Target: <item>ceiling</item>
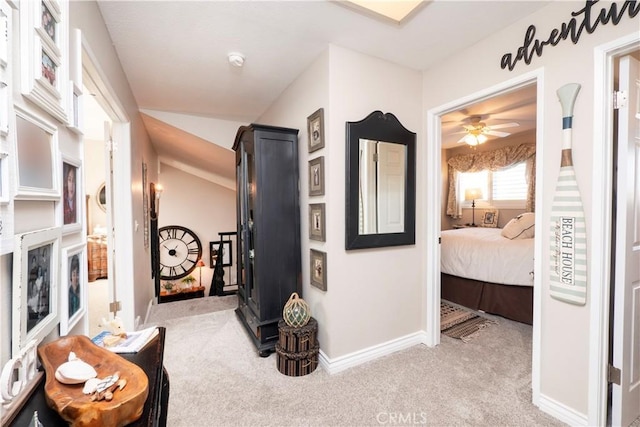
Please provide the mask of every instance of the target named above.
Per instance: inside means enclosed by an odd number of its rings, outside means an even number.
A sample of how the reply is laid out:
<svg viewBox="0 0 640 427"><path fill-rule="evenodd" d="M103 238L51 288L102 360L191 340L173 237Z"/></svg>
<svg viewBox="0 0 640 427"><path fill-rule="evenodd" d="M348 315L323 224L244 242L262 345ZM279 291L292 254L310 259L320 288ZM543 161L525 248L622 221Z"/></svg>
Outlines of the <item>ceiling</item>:
<svg viewBox="0 0 640 427"><path fill-rule="evenodd" d="M215 161L230 157L208 147L212 142L230 149L234 134L220 140L192 135L189 129L182 129L158 119L156 112L186 115L206 124L208 120L222 120L246 124L255 121L300 74L331 44L377 57L417 70L424 70L495 32L547 5L548 1L428 1L400 25L357 12L338 1L99 1L99 7L123 68L139 107L155 148L161 158L177 157L176 161L204 170L216 168ZM519 111L508 111L509 103L492 104L488 101L477 109L480 114L491 113L491 118L517 120ZM241 52L246 59L241 69L230 64L227 56L231 52ZM220 165L220 175L233 179L233 171ZM454 121L468 114L450 114L447 120ZM490 17L479 25L477 17Z"/></svg>
<svg viewBox="0 0 640 427"><path fill-rule="evenodd" d="M441 120L442 142L443 148L453 148L461 145L460 139L465 136L463 125L469 125L471 117L477 117L490 128L498 125L497 130L515 135L526 132L530 132L536 128L536 99L537 89L535 83L531 85L511 91L489 99L483 100L442 116ZM500 128L499 126L516 122L517 126L505 128ZM500 137L488 136L487 143Z"/></svg>

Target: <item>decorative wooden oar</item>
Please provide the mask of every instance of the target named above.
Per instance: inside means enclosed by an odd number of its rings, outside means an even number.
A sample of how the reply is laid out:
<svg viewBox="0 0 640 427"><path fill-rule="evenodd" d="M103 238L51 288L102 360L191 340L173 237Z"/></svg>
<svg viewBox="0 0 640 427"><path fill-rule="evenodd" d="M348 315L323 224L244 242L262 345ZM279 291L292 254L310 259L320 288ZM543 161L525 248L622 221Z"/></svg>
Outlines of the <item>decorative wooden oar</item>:
<svg viewBox="0 0 640 427"><path fill-rule="evenodd" d="M550 248L551 253L550 266L550 293L553 298L576 305L584 305L586 301L587 288L586 241L586 229L583 205L576 179L572 159L572 124L574 104L581 86L575 82L563 86L556 91L562 107L563 119L562 123L563 131L562 151L560 172L558 177L551 211Z"/></svg>

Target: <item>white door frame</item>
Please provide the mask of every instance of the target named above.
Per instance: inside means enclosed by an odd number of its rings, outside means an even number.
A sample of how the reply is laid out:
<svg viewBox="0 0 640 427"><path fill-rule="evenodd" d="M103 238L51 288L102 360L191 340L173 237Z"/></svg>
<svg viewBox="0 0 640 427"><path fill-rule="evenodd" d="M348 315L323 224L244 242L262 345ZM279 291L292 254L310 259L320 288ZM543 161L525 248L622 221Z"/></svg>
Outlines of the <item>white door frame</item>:
<svg viewBox="0 0 640 427"><path fill-rule="evenodd" d="M426 123L427 133L426 163L424 165L426 183L425 212L430 212L426 219L427 252L425 292L426 296L426 345L434 346L440 343L440 247L439 240L441 228L442 185L441 172L441 116L471 104L532 83L537 84L536 145L536 182L543 182L544 160L543 151L542 124L544 101L544 69L536 69L451 102L428 110ZM540 330L541 274L534 274L534 291L532 357L532 377L533 403L538 406L540 391ZM541 273L542 247L542 239L535 239L534 258L534 273ZM544 212L542 191L536 191L535 207L537 212ZM542 221L535 221L535 235L540 236L545 235L542 229ZM426 209L431 206L439 209Z"/></svg>
<svg viewBox="0 0 640 427"><path fill-rule="evenodd" d="M591 241L599 244L590 246L592 260L601 260L601 262L592 262L588 274L591 283L589 296L590 304L589 384L588 401L588 425L606 425L607 415L607 377L610 309L609 311L611 259L612 249L611 245L612 219L611 215L613 167L613 105L612 101L614 74L614 58L624 55L640 48L640 34L634 33L595 48L594 73L594 141L602 141L593 145L593 175L602 178L593 180L592 189L593 206L591 226Z"/></svg>
<svg viewBox="0 0 640 427"><path fill-rule="evenodd" d="M132 251L133 227L131 189L131 143L130 120L101 67L87 40L83 36L82 41L82 65L84 70L91 78L91 83L96 91L96 100L112 121L112 141L115 141L113 168L113 187L110 192L119 197L112 197L110 210L117 212L109 222L113 230L108 230L110 241L108 258L109 268L109 282L116 285L109 289L110 298L115 301L121 301L121 310L118 315L122 320L126 330L135 330L134 288L132 284L133 272Z"/></svg>

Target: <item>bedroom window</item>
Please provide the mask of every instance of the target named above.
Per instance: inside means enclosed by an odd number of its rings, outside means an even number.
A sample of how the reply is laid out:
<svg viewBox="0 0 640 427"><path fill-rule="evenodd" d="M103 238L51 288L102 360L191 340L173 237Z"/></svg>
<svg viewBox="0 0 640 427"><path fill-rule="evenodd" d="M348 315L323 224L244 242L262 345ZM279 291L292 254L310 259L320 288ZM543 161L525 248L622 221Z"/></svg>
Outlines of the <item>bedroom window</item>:
<svg viewBox="0 0 640 427"><path fill-rule="evenodd" d="M473 173L460 173L459 177L460 191L458 194L464 194L465 188L479 187L483 190L484 199L475 202L477 206L491 206L501 208L524 208L527 195L526 168L526 162L520 162L511 167L504 168L497 171L492 171L486 170ZM470 202L465 202L465 208L467 204L470 206Z"/></svg>

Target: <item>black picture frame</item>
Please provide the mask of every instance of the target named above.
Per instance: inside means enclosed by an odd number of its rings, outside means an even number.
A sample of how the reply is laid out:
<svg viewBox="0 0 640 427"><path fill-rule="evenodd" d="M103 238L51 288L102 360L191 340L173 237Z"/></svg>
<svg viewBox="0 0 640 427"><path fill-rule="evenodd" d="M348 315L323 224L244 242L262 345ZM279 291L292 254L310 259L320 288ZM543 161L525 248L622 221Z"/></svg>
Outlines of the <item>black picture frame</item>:
<svg viewBox="0 0 640 427"><path fill-rule="evenodd" d="M222 266L225 267L233 265L232 240L226 240L222 242ZM218 253L221 241L212 241L209 243L210 255L210 268L215 268L215 264L217 260Z"/></svg>

